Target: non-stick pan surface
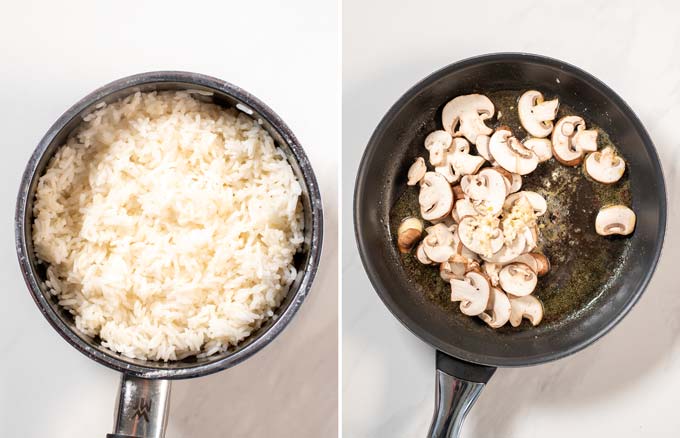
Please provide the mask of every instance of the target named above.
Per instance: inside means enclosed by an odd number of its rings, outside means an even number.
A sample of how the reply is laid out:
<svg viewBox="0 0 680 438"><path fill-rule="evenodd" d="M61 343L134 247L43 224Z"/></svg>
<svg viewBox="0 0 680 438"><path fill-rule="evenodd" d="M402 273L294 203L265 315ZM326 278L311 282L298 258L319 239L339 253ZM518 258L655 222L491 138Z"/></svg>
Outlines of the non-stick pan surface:
<svg viewBox="0 0 680 438"><path fill-rule="evenodd" d="M491 366L518 366L535 364L557 359L584 348L610 330L635 304L651 277L660 253L666 224L666 196L662 171L652 142L638 118L621 98L603 83L580 69L553 59L528 54L493 54L461 61L436 72L413 87L389 110L370 139L359 168L354 198L355 230L362 261L374 287L390 311L412 332L441 351L464 361ZM546 250L554 252L553 271L538 285L551 292L542 298L546 303L546 321L538 326L492 330L481 321L465 316L432 294L432 283L415 274L396 249L390 215L407 189L405 182L407 171L415 156L424 155L423 140L430 131L440 128L441 108L453 97L474 92L492 94L500 91L538 89L548 96L559 96L564 111L574 111L585 118L587 123L603 129L625 158L628 168L620 186L609 193L631 205L638 217L635 234L627 238L601 238L601 247L594 242L594 215L599 207L592 203L608 201L594 183L579 177L580 168L566 169L554 162L539 165L545 168L526 180L528 187L544 192L557 217L544 219L570 227L566 237L553 236ZM556 178L573 178L577 185L561 192L542 187L552 171L563 172ZM591 203L577 212L575 201ZM592 278L580 278L585 273L600 272ZM571 212L570 217L558 216L566 210Z"/></svg>

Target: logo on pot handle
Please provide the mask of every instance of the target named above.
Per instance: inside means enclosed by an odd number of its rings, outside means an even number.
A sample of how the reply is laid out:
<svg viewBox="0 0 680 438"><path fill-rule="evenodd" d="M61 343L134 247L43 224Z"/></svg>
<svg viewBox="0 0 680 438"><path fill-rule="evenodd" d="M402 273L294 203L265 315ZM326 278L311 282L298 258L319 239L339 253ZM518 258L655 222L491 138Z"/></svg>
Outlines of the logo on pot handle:
<svg viewBox="0 0 680 438"><path fill-rule="evenodd" d="M133 415L136 420L143 418L148 424L149 420L148 413L150 413L152 404L152 400L148 400L144 398L139 398L137 402L137 407L136 405L134 412L133 410Z"/></svg>

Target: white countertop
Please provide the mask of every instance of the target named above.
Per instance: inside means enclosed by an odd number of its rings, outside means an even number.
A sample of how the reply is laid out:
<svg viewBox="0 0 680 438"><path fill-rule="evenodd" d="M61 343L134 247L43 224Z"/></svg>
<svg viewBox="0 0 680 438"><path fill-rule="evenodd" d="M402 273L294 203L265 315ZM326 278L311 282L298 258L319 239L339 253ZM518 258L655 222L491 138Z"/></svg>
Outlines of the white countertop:
<svg viewBox="0 0 680 438"><path fill-rule="evenodd" d="M312 292L288 328L274 342L245 363L215 375L174 383L167 437L250 437L319 438L337 434L337 174L339 97L337 63L338 55L337 8L334 2L307 0L261 4L252 2L80 1L62 2L4 2L0 19L0 121L4 156L0 163L2 220L0 278L4 298L0 318L0 437L102 438L112 429L119 374L91 361L64 342L39 313L22 280L14 250L13 212L20 175L33 149L50 125L71 105L97 87L124 76L149 70L180 69L213 75L243 87L270 105L292 128L307 151L321 186L325 211L324 256Z"/></svg>
<svg viewBox="0 0 680 438"><path fill-rule="evenodd" d="M555 2L532 1L510 2L409 2L344 0L343 23L343 313L343 436L354 438L412 438L426 435L434 405L434 350L410 334L387 310L372 289L357 254L352 227L352 186L362 151L373 130L390 106L413 84L440 67L467 57L497 51L526 51L555 57L579 66L607 83L629 103L648 129L664 164L670 206L669 221L664 253L653 280L637 306L611 333L586 350L557 362L529 368L498 370L465 421L463 436L481 438L497 437L508 438L595 436L617 437L672 436L680 426L680 346L678 342L680 299L675 261L680 259L678 228L680 138L677 129L680 118L680 4L669 2L621 2L599 1Z"/></svg>

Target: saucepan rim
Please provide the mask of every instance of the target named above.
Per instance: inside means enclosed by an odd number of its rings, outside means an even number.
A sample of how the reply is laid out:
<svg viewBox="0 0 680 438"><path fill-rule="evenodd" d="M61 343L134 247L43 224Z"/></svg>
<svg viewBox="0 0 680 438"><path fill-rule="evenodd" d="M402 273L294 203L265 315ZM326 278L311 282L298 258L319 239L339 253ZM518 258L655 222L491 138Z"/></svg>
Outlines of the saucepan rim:
<svg viewBox="0 0 680 438"><path fill-rule="evenodd" d="M94 91L69 108L51 127L39 142L26 167L20 183L15 214L15 244L21 271L29 291L41 312L55 330L70 344L89 358L112 369L142 378L157 379L174 379L191 378L210 374L233 366L248 358L267 345L288 325L309 292L320 261L323 233L323 216L321 198L317 181L308 158L299 142L291 130L275 112L259 99L241 88L220 79L201 74L181 71L155 71L137 74L116 80ZM287 292L293 294L287 306L270 326L260 332L245 346L231 354L215 360L170 369L137 364L126 360L123 356L95 347L84 340L62 320L40 288L39 281L29 254L27 240L31 236L30 224L25 223L29 202L29 188L38 170L38 164L54 140L69 123L89 108L104 100L109 95L144 85L164 83L180 83L189 89L193 86L207 88L235 99L254 112L254 116L264 119L280 136L293 154L287 158L296 160L304 180L298 182L305 187L309 196L310 208L305 214L310 216L311 229L305 229L305 238L309 245L303 276L295 290Z"/></svg>

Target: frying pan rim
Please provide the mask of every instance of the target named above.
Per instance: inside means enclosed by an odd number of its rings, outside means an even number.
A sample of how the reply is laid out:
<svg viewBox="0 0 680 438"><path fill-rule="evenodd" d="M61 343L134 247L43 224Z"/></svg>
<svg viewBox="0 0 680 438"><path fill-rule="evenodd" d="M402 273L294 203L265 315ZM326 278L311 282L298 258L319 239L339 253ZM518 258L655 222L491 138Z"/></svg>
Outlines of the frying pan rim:
<svg viewBox="0 0 680 438"><path fill-rule="evenodd" d="M667 217L667 194L664 173L655 147L644 126L630 106L609 86L588 72L569 63L547 56L523 52L497 52L466 58L442 67L419 81L405 92L390 108L382 118L371 136L363 153L358 169L355 181L353 205L354 233L361 260L370 282L383 303L397 320L416 336L438 350L464 361L480 365L500 367L519 367L536 365L560 359L580 351L598 340L614 328L628 313L638 301L650 282L658 265L665 238ZM630 120L633 128L639 135L651 158L653 170L657 178L657 190L661 195L660 215L651 267L642 278L636 291L631 294L620 312L598 331L566 349L519 358L506 357L487 354L473 354L459 348L452 349L440 342L438 338L422 328L414 319L397 307L385 292L371 258L370 251L360 231L363 229L361 216L359 212L363 211L362 200L367 172L367 164L372 155L373 146L386 130L387 126L406 103L418 95L423 87L444 77L453 71L493 61L498 62L529 62L567 71L607 95L612 101Z"/></svg>
<svg viewBox="0 0 680 438"><path fill-rule="evenodd" d="M172 380L198 377L214 373L236 365L255 354L275 339L288 325L309 293L320 262L323 236L323 211L319 186L309 160L299 141L282 119L265 103L245 90L224 80L198 73L171 70L146 72L124 77L97 88L74 104L59 117L42 138L34 150L22 175L18 191L15 215L15 245L20 268L28 289L39 310L59 335L80 352L98 363L125 374L148 379L167 379ZM291 150L304 178L300 183L305 185L309 191L311 224L309 257L297 290L289 290L287 294L293 294L289 304L272 324L242 349L217 360L170 369L132 363L117 355L94 348L78 336L57 314L41 291L28 255L25 226L26 209L28 205L28 189L36 171L36 166L54 139L67 125L71 120L92 105L112 94L147 84L159 84L164 83L181 83L189 89L193 86L201 86L232 97L254 110L255 114L268 122Z"/></svg>

